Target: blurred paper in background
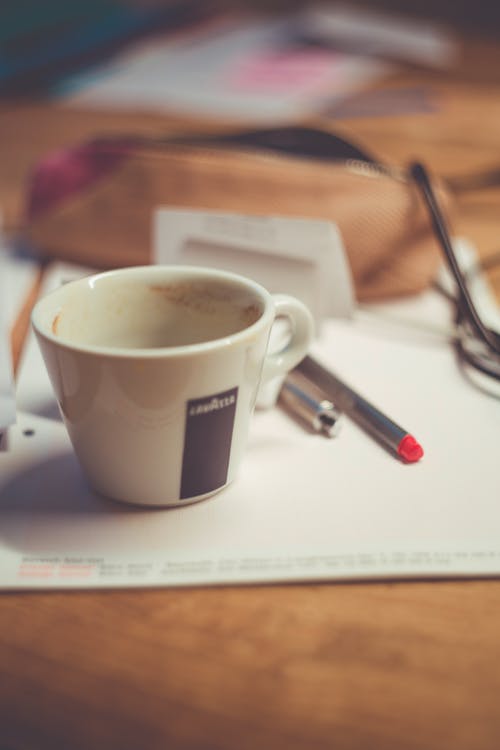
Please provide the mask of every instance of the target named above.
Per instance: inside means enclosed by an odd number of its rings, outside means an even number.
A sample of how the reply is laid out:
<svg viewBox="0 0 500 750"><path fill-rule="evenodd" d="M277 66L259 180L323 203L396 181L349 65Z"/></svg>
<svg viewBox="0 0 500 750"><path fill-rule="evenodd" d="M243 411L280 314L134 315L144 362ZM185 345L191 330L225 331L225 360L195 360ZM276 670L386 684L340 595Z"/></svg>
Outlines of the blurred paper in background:
<svg viewBox="0 0 500 750"><path fill-rule="evenodd" d="M188 114L219 117L239 118L256 121L297 117L319 109L325 101L347 93L381 75L387 68L386 64L372 59L301 43L295 15L263 20L258 18L226 17L174 39L157 39L130 51L100 70L96 77L72 78L65 89L69 103L83 106L116 107L130 107L149 110L170 110Z"/></svg>
<svg viewBox="0 0 500 750"><path fill-rule="evenodd" d="M74 2L25 0L21 4L7 3L0 12L0 95L49 96L80 107L134 111L171 112L183 115L262 122L289 120L325 112L348 96L365 90L372 82L396 70L400 63L442 68L454 62L458 53L457 42L447 29L435 23L339 3L313 4L285 12L257 12L250 2L236 10L212 0L149 0L145 2L121 2L117 0L78 0Z"/></svg>

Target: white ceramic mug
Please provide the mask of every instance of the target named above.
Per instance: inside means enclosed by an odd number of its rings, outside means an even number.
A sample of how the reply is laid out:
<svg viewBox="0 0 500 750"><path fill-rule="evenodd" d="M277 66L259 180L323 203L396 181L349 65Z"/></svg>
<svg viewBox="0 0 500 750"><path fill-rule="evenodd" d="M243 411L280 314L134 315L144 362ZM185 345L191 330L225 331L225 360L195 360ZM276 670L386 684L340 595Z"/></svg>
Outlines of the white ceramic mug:
<svg viewBox="0 0 500 750"><path fill-rule="evenodd" d="M248 278L219 270L178 266L144 266L105 272L67 284L41 299L34 308L32 322L73 447L89 483L100 493L124 502L160 506L181 505L208 497L235 479L246 443L249 421L260 384L292 369L306 354L313 335L312 315L300 301L285 295L273 295ZM267 351L270 331L276 316L290 319L292 336L284 350L273 354Z"/></svg>

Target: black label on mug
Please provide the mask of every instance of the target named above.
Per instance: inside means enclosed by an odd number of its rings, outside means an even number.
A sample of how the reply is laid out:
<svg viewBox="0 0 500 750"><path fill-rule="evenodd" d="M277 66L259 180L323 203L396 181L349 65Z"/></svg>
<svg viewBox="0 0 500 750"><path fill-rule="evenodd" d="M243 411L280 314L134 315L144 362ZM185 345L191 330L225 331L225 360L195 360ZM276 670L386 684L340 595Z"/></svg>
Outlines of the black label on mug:
<svg viewBox="0 0 500 750"><path fill-rule="evenodd" d="M211 492L226 484L238 390L236 387L227 391L202 398L187 401L186 422L180 495L181 499L194 497Z"/></svg>

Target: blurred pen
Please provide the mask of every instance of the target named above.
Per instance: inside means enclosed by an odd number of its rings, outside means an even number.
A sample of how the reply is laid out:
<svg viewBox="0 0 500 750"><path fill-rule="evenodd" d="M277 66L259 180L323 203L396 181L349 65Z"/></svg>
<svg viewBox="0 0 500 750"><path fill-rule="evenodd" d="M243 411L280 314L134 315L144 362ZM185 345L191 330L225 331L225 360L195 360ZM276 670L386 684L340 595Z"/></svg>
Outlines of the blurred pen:
<svg viewBox="0 0 500 750"><path fill-rule="evenodd" d="M331 401L325 399L319 400L313 392L313 385L308 386L307 381L299 384L294 374L290 373L284 381L279 397L279 401L290 414L306 424L316 432L321 432L329 437L335 437L340 431L342 420L342 415L335 407Z"/></svg>
<svg viewBox="0 0 500 750"><path fill-rule="evenodd" d="M416 462L422 457L424 452L421 446L414 437L384 414L330 371L325 368L311 357L308 356L295 368L304 378L312 383L327 396L335 399L336 404L354 421L378 441L387 447L401 458L410 463Z"/></svg>

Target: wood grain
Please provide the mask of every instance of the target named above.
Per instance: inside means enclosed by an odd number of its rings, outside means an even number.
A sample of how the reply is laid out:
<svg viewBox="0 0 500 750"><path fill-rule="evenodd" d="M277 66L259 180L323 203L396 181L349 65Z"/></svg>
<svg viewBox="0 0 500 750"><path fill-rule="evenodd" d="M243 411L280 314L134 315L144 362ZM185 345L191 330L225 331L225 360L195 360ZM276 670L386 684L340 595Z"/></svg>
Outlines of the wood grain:
<svg viewBox="0 0 500 750"><path fill-rule="evenodd" d="M258 748L281 750L497 750L500 743L500 580L481 580L117 591L6 593L0 599L0 747L4 750L87 750L99 748L127 750L254 750ZM469 47L468 65L443 74L410 70L393 77L386 85L427 86L438 103L435 113L344 121L338 124L402 164L416 155L444 177L497 166L500 160L500 48ZM77 141L93 132L140 126L153 132L180 127L180 120L134 115L120 121L114 116L91 113L59 113L56 106L33 104L2 106L0 113L0 201L13 227L22 215L23 191L33 160L50 146ZM477 242L483 255L500 249L499 191L459 195L458 230ZM21 320L14 333L16 352L22 344L24 326Z"/></svg>
<svg viewBox="0 0 500 750"><path fill-rule="evenodd" d="M0 626L2 747L15 748L225 748L350 748L423 749L496 748L500 729L498 698L500 688L498 628L500 609L499 582L455 582L289 586L124 592L17 594L2 597Z"/></svg>

